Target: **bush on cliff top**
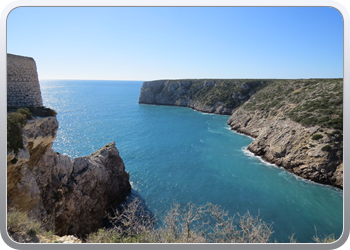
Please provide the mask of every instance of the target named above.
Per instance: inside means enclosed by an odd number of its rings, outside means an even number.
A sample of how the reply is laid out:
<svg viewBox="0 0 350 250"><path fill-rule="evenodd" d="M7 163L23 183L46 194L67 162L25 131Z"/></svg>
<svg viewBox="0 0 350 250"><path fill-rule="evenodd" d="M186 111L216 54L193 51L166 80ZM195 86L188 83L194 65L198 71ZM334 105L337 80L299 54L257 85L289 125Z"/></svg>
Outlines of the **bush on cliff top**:
<svg viewBox="0 0 350 250"><path fill-rule="evenodd" d="M18 109L17 112L8 113L7 116L7 149L9 150L13 150L17 154L18 150L23 148L22 130L21 129L26 123L28 118L31 118L31 114L29 110L27 109Z"/></svg>
<svg viewBox="0 0 350 250"><path fill-rule="evenodd" d="M27 108L21 108L17 109L14 107L8 107L7 120L7 149L16 153L23 148L22 132L21 128L26 124L27 120L33 119L33 116L45 117L52 116L56 116L57 112L52 109L44 107L35 107L31 106Z"/></svg>

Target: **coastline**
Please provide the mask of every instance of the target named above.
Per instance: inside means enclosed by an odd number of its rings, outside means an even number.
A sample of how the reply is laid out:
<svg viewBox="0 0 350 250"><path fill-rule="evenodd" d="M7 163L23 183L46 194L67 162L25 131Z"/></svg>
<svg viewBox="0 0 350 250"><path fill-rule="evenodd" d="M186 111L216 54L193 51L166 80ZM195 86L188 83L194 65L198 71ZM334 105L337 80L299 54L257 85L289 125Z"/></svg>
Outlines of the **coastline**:
<svg viewBox="0 0 350 250"><path fill-rule="evenodd" d="M189 108L195 111L208 114L218 115L227 116L231 116L231 114L227 114L215 113L207 111L196 109L196 108L185 105L168 104L163 104L149 103L139 102L139 104L147 105L164 106L180 107Z"/></svg>
<svg viewBox="0 0 350 250"><path fill-rule="evenodd" d="M268 165L271 165L277 168L282 168L287 172L291 173L294 176L306 181L310 181L310 182L325 186L329 186L338 190L343 190L343 187L338 186L328 183L326 183L318 182L309 178L305 178L301 176L289 169L288 169L281 164L281 166L280 166L274 162L269 160L265 155L265 154L260 155L252 151L249 147L255 141L258 136L254 136L253 134L246 133L238 129L233 129L228 123L226 124L230 127L228 128L227 128L235 133L246 136L254 140L253 141L253 142L248 145L247 146L246 150L256 157L260 159L259 160ZM226 114L219 114L211 112L203 111L196 109L195 108L183 105L162 104L154 103L139 103L140 104L154 105L161 106L173 106L189 108L197 112L198 112L215 115L224 115ZM231 117L232 115L225 115Z"/></svg>

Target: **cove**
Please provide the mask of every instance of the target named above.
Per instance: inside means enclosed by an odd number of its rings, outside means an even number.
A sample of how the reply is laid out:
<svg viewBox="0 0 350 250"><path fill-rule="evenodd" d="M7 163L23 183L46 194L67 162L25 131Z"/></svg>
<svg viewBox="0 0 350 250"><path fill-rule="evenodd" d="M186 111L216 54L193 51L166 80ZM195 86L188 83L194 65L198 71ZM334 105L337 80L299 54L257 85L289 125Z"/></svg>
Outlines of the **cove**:
<svg viewBox="0 0 350 250"><path fill-rule="evenodd" d="M339 189L306 181L280 168L263 162L257 157L248 152L245 148L254 140L230 130L226 123L230 116L208 114L181 107L137 104L142 82L117 81L51 80L40 82L44 105L56 110L58 114L59 128L53 149L73 157L88 155L110 142L114 140L129 173L132 184L132 192L142 197L147 207L161 219L174 203L184 204L191 202L199 206L209 202L220 205L233 215L238 212L243 215L248 209L252 215L260 214L260 218L268 223L273 223L273 232L272 239L281 242L289 242L289 238L293 233L298 242L312 242L316 227L319 235L335 234L336 238L340 237L343 229L343 193Z"/></svg>

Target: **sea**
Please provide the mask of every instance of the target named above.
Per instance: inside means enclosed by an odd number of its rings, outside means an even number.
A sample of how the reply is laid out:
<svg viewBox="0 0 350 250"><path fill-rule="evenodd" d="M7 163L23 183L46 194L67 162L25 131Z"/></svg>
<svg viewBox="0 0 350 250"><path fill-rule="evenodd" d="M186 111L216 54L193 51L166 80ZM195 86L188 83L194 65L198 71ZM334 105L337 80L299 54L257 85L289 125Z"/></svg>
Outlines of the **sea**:
<svg viewBox="0 0 350 250"><path fill-rule="evenodd" d="M53 149L72 158L89 155L110 142L114 141L129 173L132 189L131 194L140 198L148 209L161 221L174 204L184 206L190 202L199 207L208 203L220 205L222 209L229 211L229 215L244 214L248 211L272 226L274 232L271 237L271 241L289 243L291 236L299 242L313 242L313 236L317 235L322 237L332 235L337 239L343 234L343 191L333 187L314 183L296 176L275 165L267 163L247 150L247 147L254 139L232 131L226 123L230 116L204 113L184 107L150 105L138 103L142 81L55 80L41 80L40 84L44 106L54 109L58 114L59 128Z"/></svg>

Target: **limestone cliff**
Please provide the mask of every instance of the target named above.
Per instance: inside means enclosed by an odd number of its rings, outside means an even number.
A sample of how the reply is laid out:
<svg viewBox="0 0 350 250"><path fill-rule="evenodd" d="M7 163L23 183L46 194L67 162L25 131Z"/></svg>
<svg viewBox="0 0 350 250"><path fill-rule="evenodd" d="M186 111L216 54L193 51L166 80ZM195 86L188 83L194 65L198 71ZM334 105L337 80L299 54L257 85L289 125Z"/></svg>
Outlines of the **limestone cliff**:
<svg viewBox="0 0 350 250"><path fill-rule="evenodd" d="M273 79L267 80L167 80L144 82L140 94L139 103L152 104L185 106L201 111L219 114L231 114L228 123L232 129L256 138L248 147L251 152L261 156L267 161L283 167L287 170L304 178L317 182L343 188L343 138L342 134L343 124L343 79L318 79L296 80Z"/></svg>
<svg viewBox="0 0 350 250"><path fill-rule="evenodd" d="M163 80L144 82L140 92L139 103L147 104L171 105L189 107L199 111L220 114L230 115L233 109L249 99L258 89L268 82L268 80L244 80L216 79L202 80L199 79L195 80Z"/></svg>
<svg viewBox="0 0 350 250"><path fill-rule="evenodd" d="M52 149L52 144L56 136L58 125L56 117L38 117L28 121L22 130L24 147L17 152L9 151L7 155L7 171L8 207L16 207L22 211L27 212L29 216L38 220L48 229L52 230L58 235L72 234L81 236L101 226L106 209L124 199L126 194L131 188L129 181L129 174L125 171L125 167L114 142L108 144L89 156L76 158L71 160L68 156L59 154Z"/></svg>

